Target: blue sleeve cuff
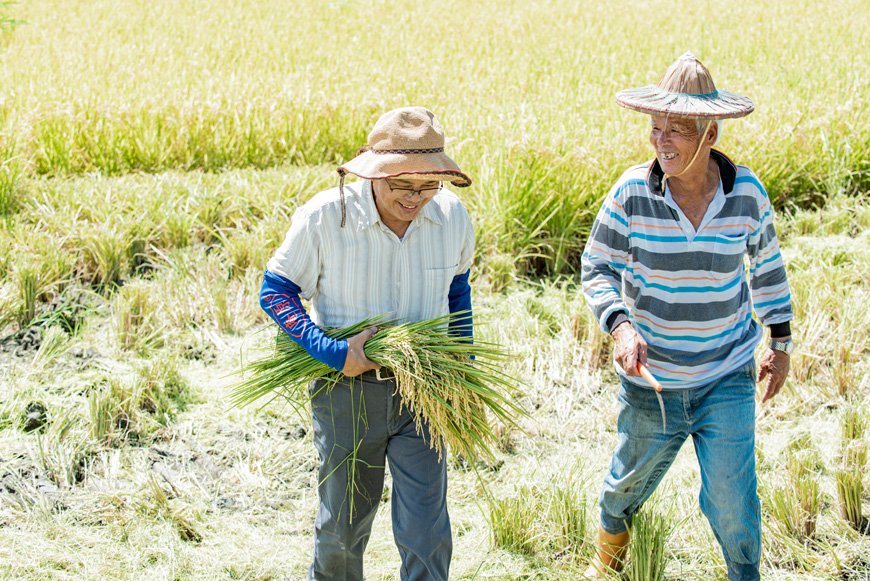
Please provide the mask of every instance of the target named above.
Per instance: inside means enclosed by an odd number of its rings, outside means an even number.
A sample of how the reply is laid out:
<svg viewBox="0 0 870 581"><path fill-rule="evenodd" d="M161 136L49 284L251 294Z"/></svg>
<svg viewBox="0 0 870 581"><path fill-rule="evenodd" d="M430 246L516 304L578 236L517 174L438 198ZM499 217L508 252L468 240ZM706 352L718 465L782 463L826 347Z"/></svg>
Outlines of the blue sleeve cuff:
<svg viewBox="0 0 870 581"><path fill-rule="evenodd" d="M305 349L312 357L338 371L342 370L346 360L348 348L346 340L337 340L328 336L316 326L302 306L300 295L300 287L288 279L267 271L264 274L264 278L260 293L260 306L291 339Z"/></svg>

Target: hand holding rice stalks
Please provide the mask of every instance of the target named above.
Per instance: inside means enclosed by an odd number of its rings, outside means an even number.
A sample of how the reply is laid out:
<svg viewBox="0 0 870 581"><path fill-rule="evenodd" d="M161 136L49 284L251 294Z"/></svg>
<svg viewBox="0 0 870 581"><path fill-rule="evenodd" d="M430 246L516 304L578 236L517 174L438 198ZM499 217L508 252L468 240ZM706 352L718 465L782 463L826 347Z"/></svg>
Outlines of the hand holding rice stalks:
<svg viewBox="0 0 870 581"><path fill-rule="evenodd" d="M518 393L518 381L503 372L504 364L511 355L498 344L484 342L466 343L464 338L448 335L447 326L452 317L462 317L464 312L423 321L398 324L383 317L372 317L346 328L325 330L329 336L338 339L351 337L376 324L380 329L365 345L366 357L390 370L395 377L402 402L415 413L418 433L426 423L432 436L431 446L443 455L443 444L471 460L483 455L493 457L492 448L499 442L494 428L497 421L516 426L516 417L527 415L515 398ZM253 373L234 386L230 398L234 406L246 405L267 394L283 395L297 410L308 402L307 384L320 379L335 382L342 375L315 359L283 333L278 334L275 354L251 363L240 371Z"/></svg>

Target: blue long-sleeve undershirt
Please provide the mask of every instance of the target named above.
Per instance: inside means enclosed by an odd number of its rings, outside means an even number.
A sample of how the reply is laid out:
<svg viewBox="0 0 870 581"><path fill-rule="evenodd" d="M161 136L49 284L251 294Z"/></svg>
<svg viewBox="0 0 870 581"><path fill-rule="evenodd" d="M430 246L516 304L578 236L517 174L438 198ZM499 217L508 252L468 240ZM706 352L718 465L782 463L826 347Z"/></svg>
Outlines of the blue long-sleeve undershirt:
<svg viewBox="0 0 870 581"><path fill-rule="evenodd" d="M301 291L300 287L288 279L267 271L264 274L264 278L260 294L260 306L292 340L301 346L314 358L339 371L344 367L348 349L347 341L330 338L315 325L303 307L299 296ZM469 311L449 323L448 331L456 336L467 338L468 343L473 341L473 319L471 311L471 288L469 282L470 270L463 274L455 276L451 283L448 293L448 307L450 313Z"/></svg>
<svg viewBox="0 0 870 581"><path fill-rule="evenodd" d="M348 349L347 341L332 339L316 326L302 306L300 296L301 288L290 280L268 271L264 272L264 278L260 293L260 306L290 338L300 345L314 358L339 371L344 367Z"/></svg>
<svg viewBox="0 0 870 581"><path fill-rule="evenodd" d="M469 280L470 269L463 274L454 277L449 288L448 295L448 308L450 313L458 313L467 311L467 313L451 319L448 328L448 332L455 336L466 338L468 343L473 343L473 319L472 314L471 291Z"/></svg>

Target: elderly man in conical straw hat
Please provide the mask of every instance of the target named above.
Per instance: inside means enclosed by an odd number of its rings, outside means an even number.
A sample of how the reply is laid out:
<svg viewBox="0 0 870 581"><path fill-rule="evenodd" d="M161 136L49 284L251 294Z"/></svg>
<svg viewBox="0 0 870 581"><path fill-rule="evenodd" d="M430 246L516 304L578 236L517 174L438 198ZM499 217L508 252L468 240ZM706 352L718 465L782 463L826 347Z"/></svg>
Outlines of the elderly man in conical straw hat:
<svg viewBox="0 0 870 581"><path fill-rule="evenodd" d="M693 440L701 471L700 505L723 551L730 581L759 580L761 538L754 451L755 383L765 381L762 402L774 397L785 383L792 349L790 322L793 317L789 288L777 241L770 199L755 174L713 148L720 136L722 120L745 116L755 109L750 99L715 88L709 71L688 52L670 66L656 85L622 91L615 97L620 105L650 115L650 140L656 158L626 171L609 193L597 217L581 259L584 296L604 330L613 336L615 364L621 381L617 427L619 439L600 493L601 512L597 558L587 575L601 578L610 570L618 570L627 548L632 516L652 494L688 437ZM764 332L759 323L769 329L770 339L756 369L753 353Z"/></svg>
<svg viewBox="0 0 870 581"><path fill-rule="evenodd" d="M468 311L450 322L449 331L471 342L472 330L469 272L474 253L474 235L469 215L457 196L440 186L445 180L460 188L472 182L444 152L445 133L432 112L422 107L408 107L386 112L377 122L357 156L339 168L340 187L318 193L296 211L286 238L267 266L259 302L276 323L313 357L344 373L342 379L325 390L323 381L310 386L314 439L320 462L314 553L308 576L311 580L362 581L363 555L382 496L387 458L393 479L392 496L393 535L402 560L401 580L447 580L452 550L450 523L446 505L447 476L445 462L431 446L428 429L418 433L413 411L402 405L394 378L365 356L363 345L378 330L374 327L344 341L325 336L319 326L346 327L369 317L386 314L409 322ZM311 299L311 318L301 305L300 297ZM345 186L344 176L349 173L363 179Z"/></svg>

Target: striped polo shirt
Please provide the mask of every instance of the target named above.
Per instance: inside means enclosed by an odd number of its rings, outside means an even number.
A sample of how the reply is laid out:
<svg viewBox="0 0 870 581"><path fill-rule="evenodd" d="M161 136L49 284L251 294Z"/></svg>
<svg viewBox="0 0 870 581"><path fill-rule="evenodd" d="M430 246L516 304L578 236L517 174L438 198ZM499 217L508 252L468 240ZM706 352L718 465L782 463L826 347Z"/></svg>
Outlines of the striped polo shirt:
<svg viewBox="0 0 870 581"><path fill-rule="evenodd" d="M338 187L320 192L295 211L285 240L266 266L269 271L290 280L300 287L301 297L312 300L311 317L317 326L346 327L371 316L386 315L407 321L418 321L449 314L448 294L453 278L468 271L473 261L475 241L472 224L468 213L456 195L444 188L420 210L401 239L382 222L372 195L371 180L361 180L345 186L347 217L345 227L340 227L342 214Z"/></svg>
<svg viewBox="0 0 870 581"><path fill-rule="evenodd" d="M663 172L656 160L628 169L613 187L598 213L582 257L582 281L585 298L606 333L608 318L620 311L626 312L635 330L648 342L648 366L666 389L684 389L707 384L750 362L763 331L752 315L764 326L790 321L793 317L788 283L777 240L770 199L755 174L746 167L738 166L717 150L710 153L720 168L720 185L697 231L675 202L668 187L662 187ZM642 378L630 377L632 383L648 386Z"/></svg>

